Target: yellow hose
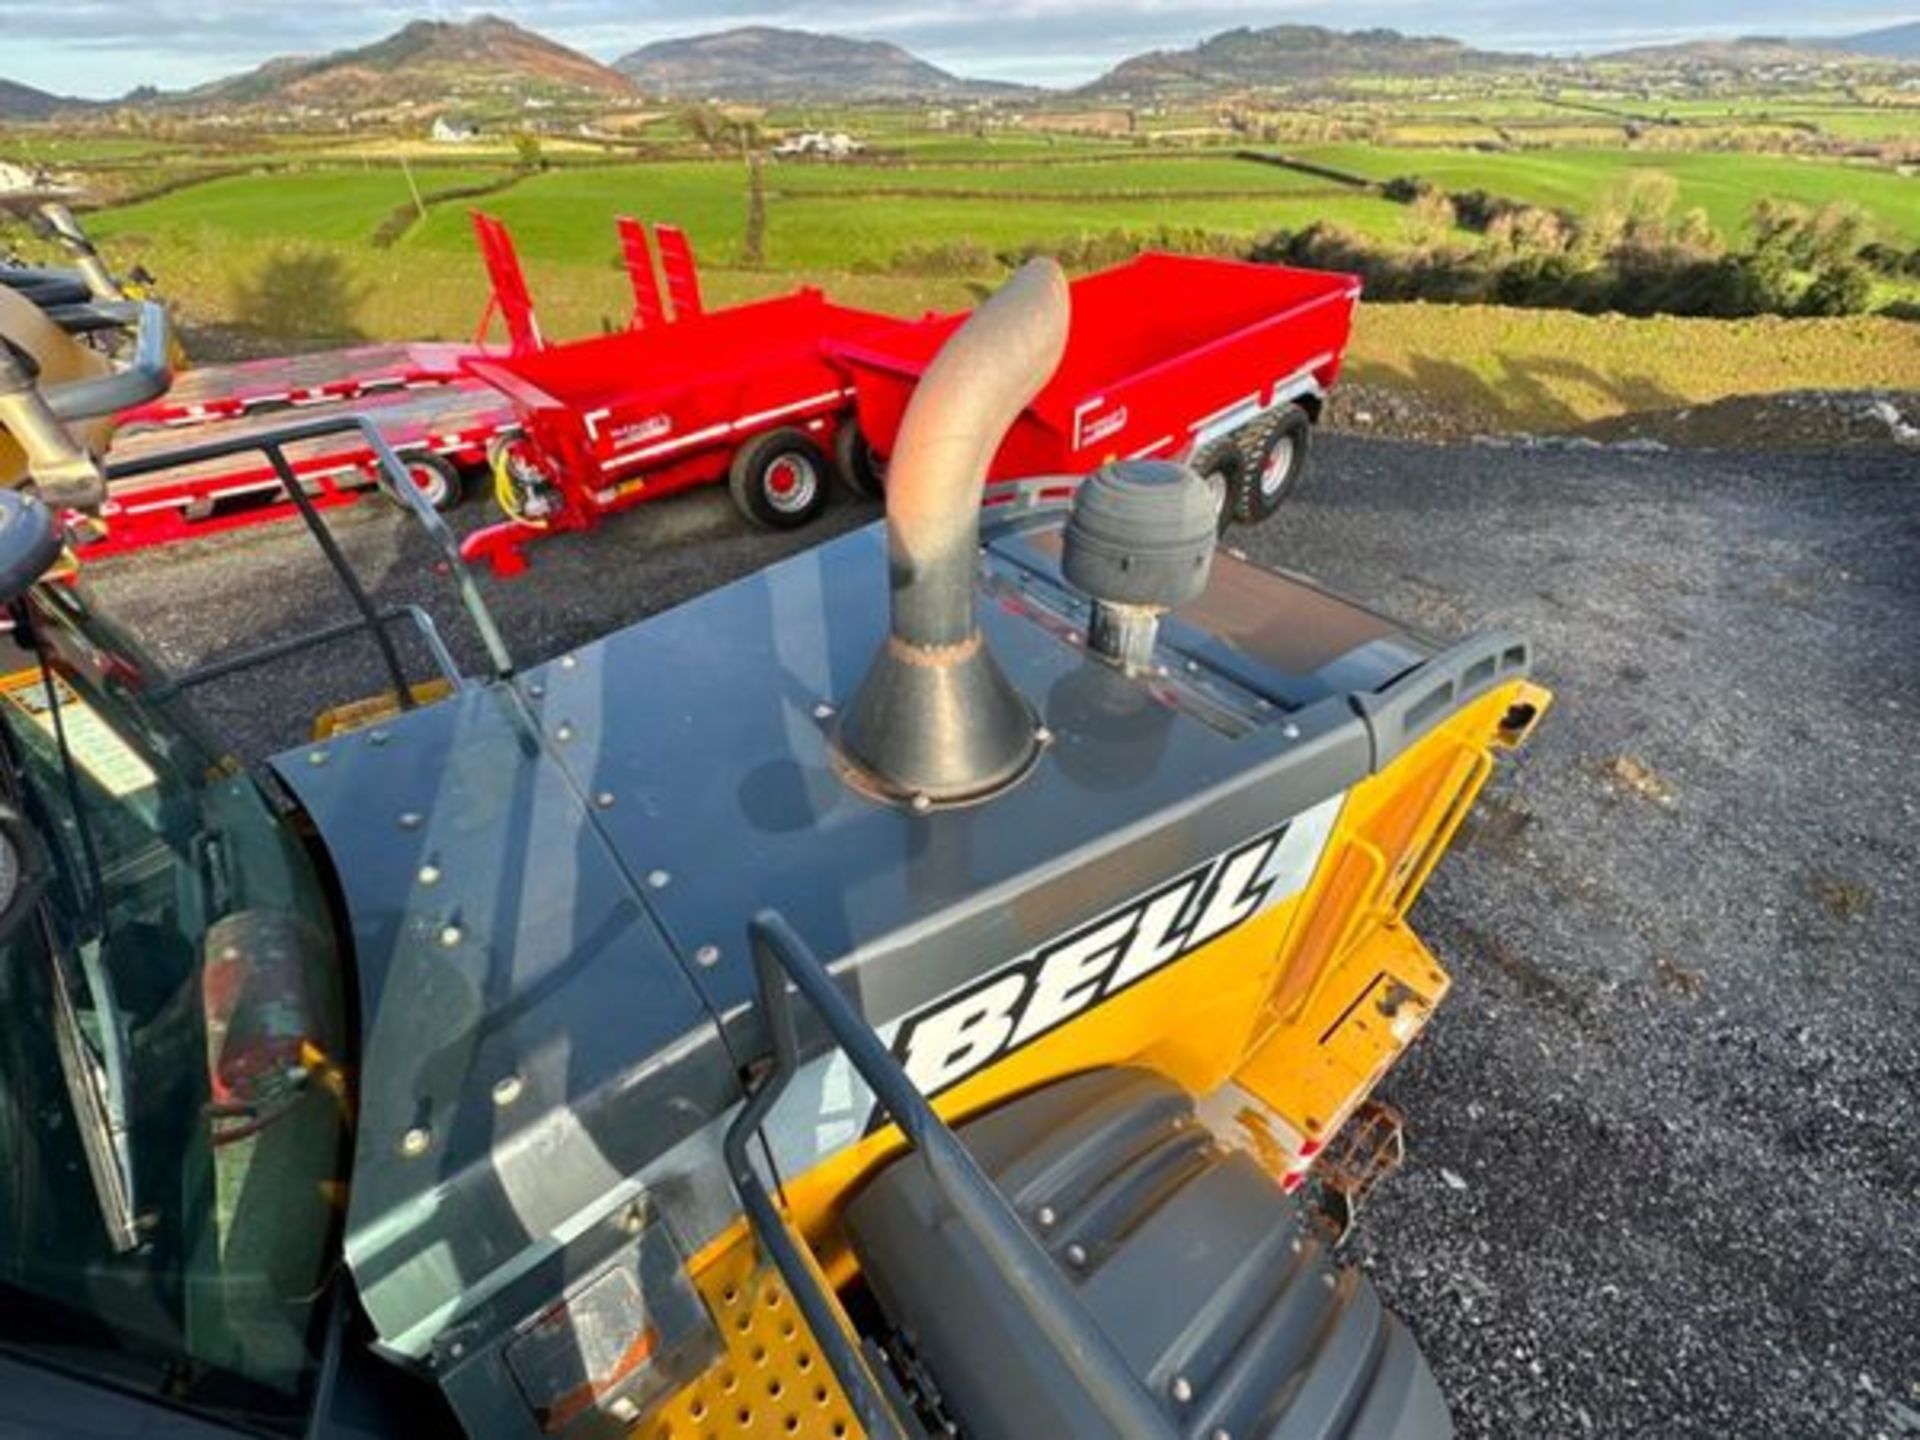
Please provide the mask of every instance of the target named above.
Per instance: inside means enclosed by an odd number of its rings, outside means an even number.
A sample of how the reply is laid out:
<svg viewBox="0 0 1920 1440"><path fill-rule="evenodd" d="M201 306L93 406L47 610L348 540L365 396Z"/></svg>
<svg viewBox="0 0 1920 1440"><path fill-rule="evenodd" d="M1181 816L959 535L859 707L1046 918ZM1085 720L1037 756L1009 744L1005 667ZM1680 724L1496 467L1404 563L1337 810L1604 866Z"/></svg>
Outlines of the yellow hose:
<svg viewBox="0 0 1920 1440"><path fill-rule="evenodd" d="M532 529L547 529L547 520L530 518L522 512L511 474L508 444L493 447L489 459L489 467L492 475L496 502L504 513L514 522Z"/></svg>

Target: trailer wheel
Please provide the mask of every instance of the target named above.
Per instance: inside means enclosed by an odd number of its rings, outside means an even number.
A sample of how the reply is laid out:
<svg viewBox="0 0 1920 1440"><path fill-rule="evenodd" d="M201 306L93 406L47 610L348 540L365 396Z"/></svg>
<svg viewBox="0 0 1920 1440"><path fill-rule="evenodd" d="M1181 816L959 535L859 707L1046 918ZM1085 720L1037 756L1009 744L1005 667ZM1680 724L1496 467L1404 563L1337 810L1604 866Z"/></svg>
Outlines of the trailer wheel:
<svg viewBox="0 0 1920 1440"><path fill-rule="evenodd" d="M1306 413L1297 406L1288 406L1282 413L1256 431L1248 446L1242 475L1231 492L1233 517L1238 523L1255 524L1268 519L1297 488L1308 464L1311 422Z"/></svg>
<svg viewBox="0 0 1920 1440"><path fill-rule="evenodd" d="M819 446L802 431L781 428L752 438L736 452L730 466L729 487L735 504L751 523L770 529L793 529L812 521L827 505L828 460Z"/></svg>
<svg viewBox="0 0 1920 1440"><path fill-rule="evenodd" d="M849 417L837 429L833 443L835 468L843 483L855 494L863 498L878 499L884 496L887 461L876 453L855 420Z"/></svg>
<svg viewBox="0 0 1920 1440"><path fill-rule="evenodd" d="M429 453L402 456L402 462L410 479L435 511L446 512L457 506L463 497L463 480L457 468L443 456ZM392 503L406 509L406 500L385 490L383 485L383 492Z"/></svg>
<svg viewBox="0 0 1920 1440"><path fill-rule="evenodd" d="M1218 524L1223 531L1233 518L1237 493L1247 466L1246 458L1236 441L1229 438L1214 443L1193 456L1188 462L1189 467L1207 483L1219 504Z"/></svg>

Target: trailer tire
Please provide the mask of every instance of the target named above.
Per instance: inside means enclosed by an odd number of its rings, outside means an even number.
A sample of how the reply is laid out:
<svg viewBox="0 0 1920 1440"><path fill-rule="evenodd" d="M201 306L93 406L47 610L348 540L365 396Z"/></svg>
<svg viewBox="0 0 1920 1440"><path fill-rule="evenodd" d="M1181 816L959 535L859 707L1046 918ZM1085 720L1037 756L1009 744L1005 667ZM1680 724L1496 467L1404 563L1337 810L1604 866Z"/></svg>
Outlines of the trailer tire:
<svg viewBox="0 0 1920 1440"><path fill-rule="evenodd" d="M1218 526L1223 531L1233 518L1237 494L1247 467L1247 460L1239 445L1230 437L1216 442L1194 455L1188 462L1189 467L1205 481L1213 492L1219 505Z"/></svg>
<svg viewBox="0 0 1920 1440"><path fill-rule="evenodd" d="M1231 492L1231 509L1236 523L1257 524L1267 519L1298 489L1309 460L1311 418L1297 405L1288 405L1281 413L1255 428L1244 449L1245 461L1240 479Z"/></svg>
<svg viewBox="0 0 1920 1440"><path fill-rule="evenodd" d="M445 457L430 453L401 456L401 462L413 483L425 496L433 509L443 513L456 507L464 497L464 482L460 471ZM392 503L401 508L407 508L404 498L392 494L382 485L382 491Z"/></svg>
<svg viewBox="0 0 1920 1440"><path fill-rule="evenodd" d="M867 499L882 499L885 493L886 459L876 453L854 419L848 416L838 427L833 442L835 469L842 481L853 494Z"/></svg>
<svg viewBox="0 0 1920 1440"><path fill-rule="evenodd" d="M729 486L735 505L749 521L763 528L781 530L797 528L815 519L826 506L829 463L821 447L802 431L785 427L751 438L736 452L730 465Z"/></svg>

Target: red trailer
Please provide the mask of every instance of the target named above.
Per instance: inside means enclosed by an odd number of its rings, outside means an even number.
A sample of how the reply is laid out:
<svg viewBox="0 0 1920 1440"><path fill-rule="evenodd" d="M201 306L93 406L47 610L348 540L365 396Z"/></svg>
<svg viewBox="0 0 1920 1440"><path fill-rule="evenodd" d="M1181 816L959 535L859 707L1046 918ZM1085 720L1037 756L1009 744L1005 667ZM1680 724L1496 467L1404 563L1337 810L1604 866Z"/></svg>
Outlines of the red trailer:
<svg viewBox="0 0 1920 1440"><path fill-rule="evenodd" d="M1069 346L1054 377L1014 425L990 467L989 480L1055 475L1078 477L1115 458L1178 458L1221 483L1227 517L1249 524L1267 518L1297 484L1306 462L1309 430L1339 372L1360 287L1358 278L1344 274L1154 253L1072 282ZM829 347L855 383L859 433L848 445L865 451L851 473L878 480L914 385L964 314L939 317Z"/></svg>
<svg viewBox="0 0 1920 1440"><path fill-rule="evenodd" d="M264 451L247 451L128 477L115 472L187 446L270 434L288 423L286 414L256 412L218 423L191 427L151 427L117 434L108 455L109 498L98 513L101 524L82 527L82 552L91 559L299 515L282 479ZM482 385L421 393L405 391L378 394L306 412L308 418L329 414L366 416L437 510L450 508L462 492L463 474L484 466L490 441L514 431L514 411L504 398ZM317 510L351 504L378 484L378 456L357 429L288 445L285 458Z"/></svg>
<svg viewBox="0 0 1920 1440"><path fill-rule="evenodd" d="M97 522L82 526L83 550L95 558L295 515L282 478L260 451L241 451L190 464L149 471L147 461L172 450L261 435L284 423L291 408L309 417L366 415L438 509L450 508L463 497L466 475L485 470L490 444L518 433L512 403L465 368L468 360L539 347L543 342L520 264L508 232L496 219L475 215L475 226L492 293L472 343L402 342L202 367L182 372L161 398L119 414L106 459L111 495ZM358 429L344 428L289 448L292 471L320 509L351 503L376 484L377 458ZM496 315L508 334L506 349L484 343ZM141 474L116 475L132 466Z"/></svg>
<svg viewBox="0 0 1920 1440"><path fill-rule="evenodd" d="M471 362L470 369L513 402L521 434L495 449L495 493L509 519L468 536L462 549L469 561L485 560L502 576L525 569L524 545L543 534L590 528L603 516L656 497L727 478L736 504L749 519L768 528L792 528L813 519L827 503L831 451L839 424L852 412L853 390L831 347L900 327L904 321L830 302L815 289L711 311L703 307L693 258L682 233L666 225L651 227L661 275L657 277L647 229L625 216L618 222L635 302L631 327L623 333Z"/></svg>
<svg viewBox="0 0 1920 1440"><path fill-rule="evenodd" d="M465 359L485 352L477 345L452 342L411 342L369 345L291 356L195 366L177 376L165 396L119 415L122 426L191 426L267 411L337 403L395 391L433 389L450 385L472 388L473 382L464 367Z"/></svg>

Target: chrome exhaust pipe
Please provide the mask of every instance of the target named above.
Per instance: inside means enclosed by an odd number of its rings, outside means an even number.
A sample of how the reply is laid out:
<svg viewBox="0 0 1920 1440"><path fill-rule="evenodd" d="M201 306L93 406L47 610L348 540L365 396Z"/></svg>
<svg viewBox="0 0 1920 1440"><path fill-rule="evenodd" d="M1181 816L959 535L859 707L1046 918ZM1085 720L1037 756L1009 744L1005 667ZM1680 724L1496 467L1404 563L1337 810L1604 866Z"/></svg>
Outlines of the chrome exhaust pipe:
<svg viewBox="0 0 1920 1440"><path fill-rule="evenodd" d="M837 750L852 784L888 799L923 807L981 799L1024 775L1039 751L1033 710L1000 671L976 623L975 596L980 507L989 465L1012 423L1053 374L1066 346L1070 305L1066 277L1051 259L1030 260L968 319L937 355L911 397L888 465L887 504L891 628L836 733Z"/></svg>

